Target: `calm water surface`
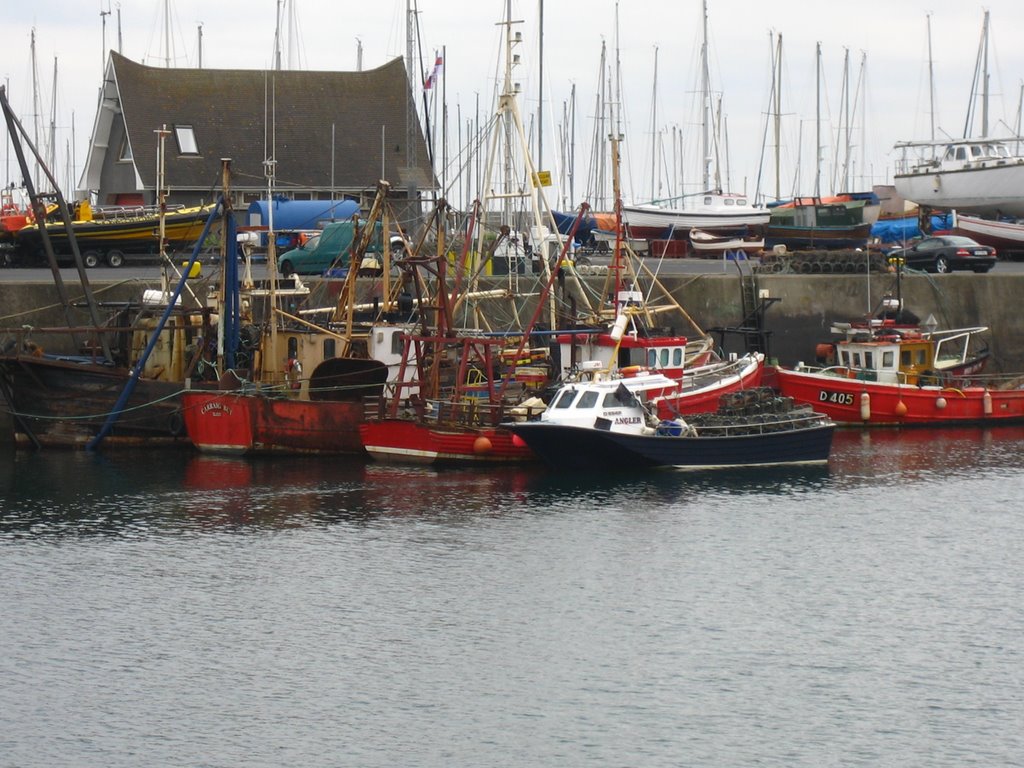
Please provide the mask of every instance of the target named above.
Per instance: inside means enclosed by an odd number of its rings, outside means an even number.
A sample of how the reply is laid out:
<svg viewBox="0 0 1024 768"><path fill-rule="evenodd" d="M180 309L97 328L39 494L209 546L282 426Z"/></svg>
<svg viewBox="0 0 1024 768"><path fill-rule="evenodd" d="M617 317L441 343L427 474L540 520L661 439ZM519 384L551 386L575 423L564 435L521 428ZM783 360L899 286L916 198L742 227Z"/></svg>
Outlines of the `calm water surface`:
<svg viewBox="0 0 1024 768"><path fill-rule="evenodd" d="M984 431L839 433L828 469L747 472L557 475L541 470L405 470L337 459L231 460L180 454L0 454L0 766L1007 766L1024 764L1024 428Z"/></svg>

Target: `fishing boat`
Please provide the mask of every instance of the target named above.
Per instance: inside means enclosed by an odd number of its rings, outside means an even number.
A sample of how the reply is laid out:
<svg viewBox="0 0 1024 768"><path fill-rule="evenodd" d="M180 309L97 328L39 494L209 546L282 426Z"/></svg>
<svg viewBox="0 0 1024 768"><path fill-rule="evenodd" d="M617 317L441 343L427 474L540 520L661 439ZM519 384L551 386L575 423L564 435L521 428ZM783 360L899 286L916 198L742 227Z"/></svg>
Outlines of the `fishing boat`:
<svg viewBox="0 0 1024 768"><path fill-rule="evenodd" d="M287 386L234 388L226 390L191 389L181 394L181 411L189 440L203 453L226 454L287 454L318 453L361 454L363 448L358 428L364 417L363 397L378 396L387 376L387 366L380 361L349 358L334 358L323 361L314 371L306 383L309 395L300 398Z"/></svg>
<svg viewBox="0 0 1024 768"><path fill-rule="evenodd" d="M161 289L144 289L140 298L112 308L112 316L104 316L83 271L79 270L86 314L72 304L60 273L47 226L42 240L67 325L61 327L5 329L0 355L0 392L10 412L16 446L96 448L104 439L114 446L140 446L187 445L177 396L185 379L195 374L216 352L216 332L211 310L190 293L187 282L209 228L226 203L223 195L207 218L187 266L173 287L166 272ZM77 264L82 262L71 223L70 211L52 175L11 110L4 89L0 88L0 104L19 158L31 209L42 210L45 199L54 198ZM39 194L33 185L22 148L24 139L55 192L51 195ZM225 215L223 222L230 232L231 217Z"/></svg>
<svg viewBox="0 0 1024 768"><path fill-rule="evenodd" d="M654 372L627 378L601 376L564 385L537 420L507 423L506 427L553 469L603 471L639 468L674 467L696 469L827 463L835 424L808 407L796 408L768 388L738 391L725 396L718 413L666 420L659 418L648 394L676 385L672 380Z"/></svg>
<svg viewBox="0 0 1024 768"><path fill-rule="evenodd" d="M831 329L842 337L831 344L819 345L817 365L799 364L792 368L777 368L776 375L780 393L825 414L838 423L851 425L938 426L962 423L1010 422L1024 420L1024 375L983 373L989 354L983 335L988 329L984 326L937 331L933 323L902 322L898 316L873 318L865 323L838 323ZM891 314L899 311L889 299Z"/></svg>
<svg viewBox="0 0 1024 768"><path fill-rule="evenodd" d="M215 385L190 388L181 395L182 412L189 440L201 452L219 454L293 454L308 453L363 454L363 444L358 430L365 413L363 399L380 397L386 380L393 379L399 370L401 342L396 339L408 326L387 321L398 303L399 282L390 282L390 251L385 247L382 297L364 307L359 304L360 270L348 268L336 301L321 314L327 318L318 324L307 319L312 309L291 310L292 305L310 298L309 290L296 290L295 278L278 283L274 272L266 289L248 289L247 301L262 308L255 311L266 320L246 327L251 331L244 355L235 355L236 366L224 369ZM360 263L382 218L386 224L388 183L381 181L359 241L351 243L351 252L336 255L346 264ZM269 221L270 265L275 265L273 220ZM231 303L238 306L237 282L223 287L236 294Z"/></svg>
<svg viewBox="0 0 1024 768"><path fill-rule="evenodd" d="M784 246L789 250L812 249L847 249L866 246L871 230L872 222L864 216L869 201L861 198L835 196L831 198L802 198L777 205L769 205L770 219L765 232L765 245L769 248Z"/></svg>

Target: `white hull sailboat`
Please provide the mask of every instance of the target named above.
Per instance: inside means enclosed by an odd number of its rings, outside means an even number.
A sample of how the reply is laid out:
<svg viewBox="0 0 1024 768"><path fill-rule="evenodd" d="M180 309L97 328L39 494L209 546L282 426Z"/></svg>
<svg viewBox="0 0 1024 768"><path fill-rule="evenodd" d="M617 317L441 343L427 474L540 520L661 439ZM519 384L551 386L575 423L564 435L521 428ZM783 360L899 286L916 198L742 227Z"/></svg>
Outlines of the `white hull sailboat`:
<svg viewBox="0 0 1024 768"><path fill-rule="evenodd" d="M965 138L953 140L936 140L934 127L930 141L899 142L895 148L901 151L902 157L893 178L895 189L900 196L921 206L939 209L951 209L1000 218L1004 216L1024 217L1024 157L1020 153L1020 138L998 139L991 136L988 116L988 46L989 12L985 10L982 37L979 50L979 62L984 65L975 71L975 87L981 86L981 123L980 137L970 138L965 126Z"/></svg>
<svg viewBox="0 0 1024 768"><path fill-rule="evenodd" d="M1002 141L973 139L945 143L941 145L929 142L907 143L897 147L934 148L940 150L945 147L942 157L912 165L902 172L894 175L894 185L899 195L921 206L940 209L955 209L982 214L1024 217L1024 156L1011 154L1009 146Z"/></svg>

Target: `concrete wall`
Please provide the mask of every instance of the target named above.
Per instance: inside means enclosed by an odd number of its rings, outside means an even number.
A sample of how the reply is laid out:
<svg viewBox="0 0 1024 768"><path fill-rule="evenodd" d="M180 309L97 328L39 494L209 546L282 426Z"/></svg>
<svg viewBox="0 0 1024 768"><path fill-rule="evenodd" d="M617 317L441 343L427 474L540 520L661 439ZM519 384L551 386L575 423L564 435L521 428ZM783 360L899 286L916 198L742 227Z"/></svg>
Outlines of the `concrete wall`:
<svg viewBox="0 0 1024 768"><path fill-rule="evenodd" d="M835 275L768 275L757 275L757 288L780 300L766 312L766 326L771 332L771 355L784 365L813 360L815 344L831 339L830 324L862 318L888 294L896 294L895 279L888 275ZM933 313L940 328L989 325L993 371L1024 371L1024 316L1021 309L1024 292L1024 275L954 273L942 276L916 275L902 278L904 305L923 320ZM665 277L661 281L699 327L736 326L743 318L739 277L726 273ZM66 324L53 283L5 283L0 272L0 329L16 329L28 324L37 328ZM156 283L134 280L92 284L97 299L106 303L138 299L145 287L157 287ZM684 333L693 333L685 318L666 316L662 323ZM583 278L591 295L600 294L605 282L602 277ZM508 286L507 277L486 279L481 288ZM82 301L82 290L76 285L67 286L73 301ZM75 309L75 323L89 324L85 309ZM526 321L536 304L526 301L520 315ZM194 287L202 295L206 285L200 280ZM495 307L507 302L495 300ZM0 344L5 334L0 330Z"/></svg>

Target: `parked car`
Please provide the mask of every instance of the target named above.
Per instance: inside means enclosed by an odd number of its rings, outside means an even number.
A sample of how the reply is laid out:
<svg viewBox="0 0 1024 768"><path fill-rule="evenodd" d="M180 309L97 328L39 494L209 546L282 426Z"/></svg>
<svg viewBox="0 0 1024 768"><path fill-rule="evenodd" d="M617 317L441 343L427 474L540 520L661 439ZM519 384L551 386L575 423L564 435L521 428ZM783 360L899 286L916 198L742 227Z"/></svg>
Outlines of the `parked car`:
<svg viewBox="0 0 1024 768"><path fill-rule="evenodd" d="M901 259L906 267L938 273L946 273L956 270L969 270L979 273L986 273L995 265L997 258L996 249L983 245L968 237L952 235L943 235L924 238L911 247L891 251L888 256L891 263Z"/></svg>
<svg viewBox="0 0 1024 768"><path fill-rule="evenodd" d="M278 270L280 274L287 277L293 274L308 275L321 275L329 269L347 269L353 242L358 232L352 220L328 223L322 231L301 237L297 241L298 246L281 254L278 258ZM370 258L372 254L379 254L381 250L380 239L380 222L375 225L375 235L363 257Z"/></svg>

